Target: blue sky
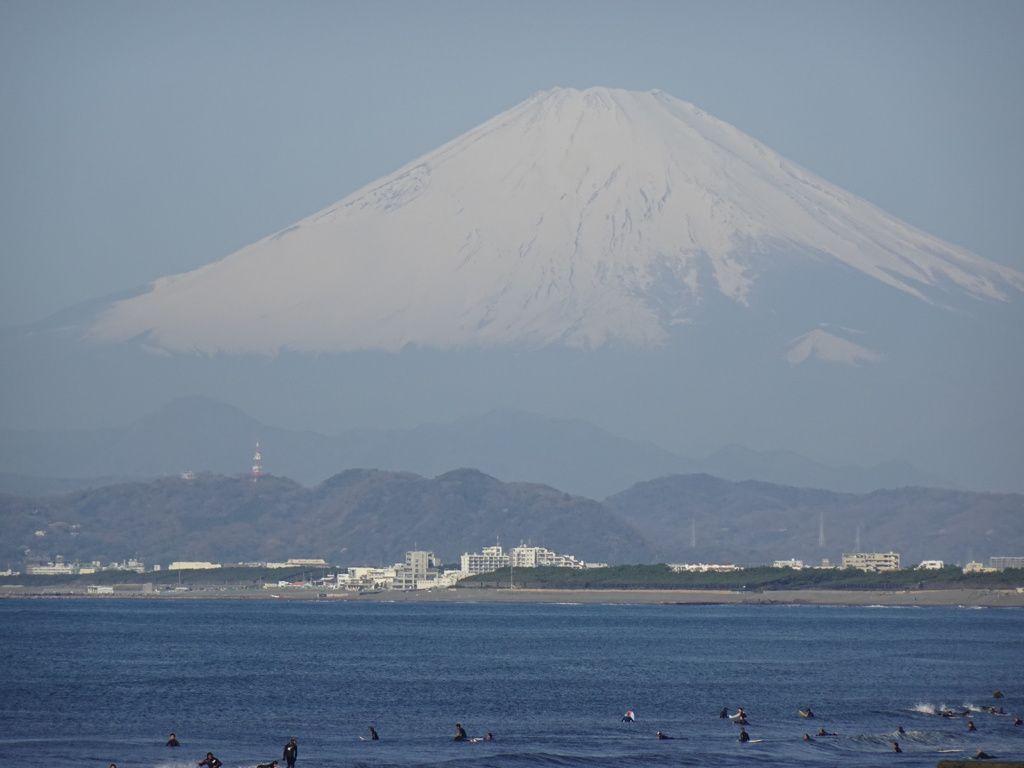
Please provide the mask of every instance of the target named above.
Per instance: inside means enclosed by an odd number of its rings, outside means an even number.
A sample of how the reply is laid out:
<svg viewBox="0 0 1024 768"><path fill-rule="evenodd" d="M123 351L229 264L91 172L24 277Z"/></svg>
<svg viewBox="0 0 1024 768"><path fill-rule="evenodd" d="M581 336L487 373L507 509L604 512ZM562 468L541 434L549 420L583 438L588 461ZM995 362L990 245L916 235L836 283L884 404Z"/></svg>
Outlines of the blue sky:
<svg viewBox="0 0 1024 768"><path fill-rule="evenodd" d="M318 210L543 89L602 85L637 90L662 89L723 119L807 168L918 227L998 262L1024 269L1018 222L1024 206L1024 3L1014 1L706 2L240 2L86 2L4 0L0 13L0 327L34 321L71 305L208 263Z"/></svg>

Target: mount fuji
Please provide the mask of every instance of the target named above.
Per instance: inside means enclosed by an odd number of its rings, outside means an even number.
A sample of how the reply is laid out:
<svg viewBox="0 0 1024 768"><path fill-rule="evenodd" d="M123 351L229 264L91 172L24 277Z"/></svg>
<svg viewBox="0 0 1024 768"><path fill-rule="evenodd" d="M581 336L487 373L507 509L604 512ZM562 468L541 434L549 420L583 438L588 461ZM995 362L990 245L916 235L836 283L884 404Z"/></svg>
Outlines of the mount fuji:
<svg viewBox="0 0 1024 768"><path fill-rule="evenodd" d="M125 424L183 394L201 394L238 406L265 424L327 433L356 428L408 428L506 409L588 421L622 438L645 441L682 456L707 455L727 445L797 452L826 464L862 466L902 459L968 489L1024 491L1024 420L1018 392L1024 369L1024 274L930 236L805 170L740 131L667 93L594 88L544 91L296 224L193 272L165 277L131 295L101 300L2 339L8 365L0 374L0 388L20 407L18 428L70 429Z"/></svg>
<svg viewBox="0 0 1024 768"><path fill-rule="evenodd" d="M512 345L529 348L554 344L591 349L614 343L654 347L666 343L672 326L697 322L711 294L727 299L738 311L757 303L765 275L817 265L858 273L917 300L945 306L964 298L1002 302L1024 290L1024 275L922 233L793 164L732 127L669 94L594 88L583 91L560 89L541 93L313 216L206 267L157 281L147 293L115 304L92 327L96 339L120 341L142 337L156 348L175 352L276 354L285 349L307 352L397 351L408 345L447 350ZM808 328L815 336L796 356L848 362L876 360L876 354L837 350L848 343L820 329Z"/></svg>

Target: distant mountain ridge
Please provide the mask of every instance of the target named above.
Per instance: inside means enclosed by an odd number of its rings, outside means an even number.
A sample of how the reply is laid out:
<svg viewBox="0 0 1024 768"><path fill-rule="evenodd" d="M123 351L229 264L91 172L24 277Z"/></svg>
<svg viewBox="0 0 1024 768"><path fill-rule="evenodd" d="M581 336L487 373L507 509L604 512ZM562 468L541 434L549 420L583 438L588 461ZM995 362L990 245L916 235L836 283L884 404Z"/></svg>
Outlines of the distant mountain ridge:
<svg viewBox="0 0 1024 768"><path fill-rule="evenodd" d="M915 488L848 494L749 481L736 483L705 475L675 475L637 484L601 502L537 483L506 483L473 469L459 469L428 479L412 473L355 469L342 472L310 489L282 477L266 476L257 481L200 474L189 480L177 477L114 485L47 497L0 496L0 566L19 568L24 561L119 561L130 557L161 565L177 560L206 560L223 563L318 558L339 566L384 565L402 561L408 549L432 549L445 563L495 543L540 545L593 563L724 562L759 564L795 558L813 565L828 557L834 564L848 551L898 551L906 567L928 558L956 562L1020 552L1024 545L1024 495L986 494Z"/></svg>
<svg viewBox="0 0 1024 768"><path fill-rule="evenodd" d="M332 437L310 432L294 432L262 424L236 408L200 395L176 399L127 428L65 433L0 431L0 473L0 489L15 492L45 488L42 477L63 478L53 484L53 492L65 491L72 479L157 477L189 470L231 475L247 473L256 439L260 440L267 471L312 486L345 469L360 468L411 472L432 477L468 465L504 480L542 483L591 498L602 498L639 482L667 475L705 472L736 481L750 479L844 491L862 491L909 485L943 485L941 481L905 463L893 463L872 468L829 467L788 451L757 452L740 446L725 447L703 460L687 459L646 443L618 438L582 420L556 419L505 409L443 425L422 426L411 430L354 430ZM34 477L34 482L14 475Z"/></svg>

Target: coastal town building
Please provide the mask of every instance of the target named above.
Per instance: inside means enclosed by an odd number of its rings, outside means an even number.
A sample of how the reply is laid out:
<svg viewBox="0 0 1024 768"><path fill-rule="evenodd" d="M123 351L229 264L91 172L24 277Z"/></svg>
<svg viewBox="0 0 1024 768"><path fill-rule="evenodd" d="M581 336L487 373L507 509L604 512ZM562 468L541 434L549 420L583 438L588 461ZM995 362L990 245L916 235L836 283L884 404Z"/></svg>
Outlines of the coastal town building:
<svg viewBox="0 0 1024 768"><path fill-rule="evenodd" d="M66 563L63 557L59 556L53 562L30 564L26 568L26 575L88 575L103 571L129 571L137 573L144 573L146 569L143 562L133 559L124 560L120 563L112 562L105 566L99 561L93 561L89 563ZM159 570L158 566L155 570Z"/></svg>
<svg viewBox="0 0 1024 768"><path fill-rule="evenodd" d="M918 570L941 570L944 566L944 561L940 560L924 560L915 568Z"/></svg>
<svg viewBox="0 0 1024 768"><path fill-rule="evenodd" d="M168 566L168 570L202 570L219 569L224 566L206 561L175 561Z"/></svg>
<svg viewBox="0 0 1024 768"><path fill-rule="evenodd" d="M962 568L964 573L980 573L995 572L995 568L986 567L982 562L972 561Z"/></svg>
<svg viewBox="0 0 1024 768"><path fill-rule="evenodd" d="M34 564L26 566L26 575L73 575L78 573L78 568L75 564L60 562L52 562L45 564Z"/></svg>
<svg viewBox="0 0 1024 768"><path fill-rule="evenodd" d="M791 559L789 560L775 560L772 567L778 568L782 568L786 567L798 570L805 568L803 560Z"/></svg>
<svg viewBox="0 0 1024 768"><path fill-rule="evenodd" d="M1024 568L1024 556L1018 557L989 557L989 568L1000 571L1010 568Z"/></svg>
<svg viewBox="0 0 1024 768"><path fill-rule="evenodd" d="M846 569L850 568L870 572L876 572L900 570L900 557L898 553L889 552L887 553L843 553L841 563L841 568Z"/></svg>
<svg viewBox="0 0 1024 768"><path fill-rule="evenodd" d="M727 572L741 570L739 566L732 564L707 564L703 563L691 564L669 564L668 566L671 571L676 572Z"/></svg>
<svg viewBox="0 0 1024 768"><path fill-rule="evenodd" d="M468 575L472 575L491 572L509 567L529 568L543 566L583 569L589 566L572 555L559 554L547 548L523 545L513 548L506 554L500 544L489 547L484 547L481 553L466 553L461 556L460 570Z"/></svg>

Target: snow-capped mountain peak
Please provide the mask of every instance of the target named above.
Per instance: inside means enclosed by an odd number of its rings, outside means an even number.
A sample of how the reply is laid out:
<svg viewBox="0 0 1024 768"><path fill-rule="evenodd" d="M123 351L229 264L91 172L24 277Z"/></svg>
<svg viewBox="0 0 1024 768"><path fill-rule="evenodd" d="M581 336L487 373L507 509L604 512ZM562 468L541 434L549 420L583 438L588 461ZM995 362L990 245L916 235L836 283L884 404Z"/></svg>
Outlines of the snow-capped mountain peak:
<svg viewBox="0 0 1024 768"><path fill-rule="evenodd" d="M447 349L504 345L597 347L611 342L651 346L665 342L673 325L695 321L709 295L724 295L739 312L755 303L758 282L783 265L824 264L854 270L918 300L943 304L949 292L998 302L1024 290L1024 275L922 233L790 162L737 129L666 93L593 88L544 91L307 219L198 270L157 280L149 292L115 304L97 319L92 334L102 340L144 339L149 345L173 351L273 354L283 349L336 352L365 349L398 350L407 345ZM817 351L826 348L820 333L809 342Z"/></svg>

